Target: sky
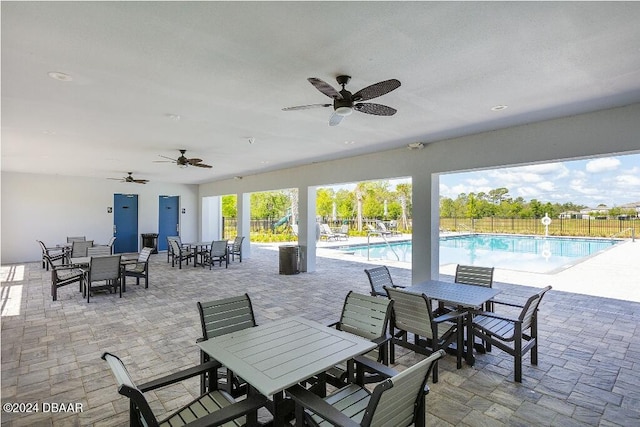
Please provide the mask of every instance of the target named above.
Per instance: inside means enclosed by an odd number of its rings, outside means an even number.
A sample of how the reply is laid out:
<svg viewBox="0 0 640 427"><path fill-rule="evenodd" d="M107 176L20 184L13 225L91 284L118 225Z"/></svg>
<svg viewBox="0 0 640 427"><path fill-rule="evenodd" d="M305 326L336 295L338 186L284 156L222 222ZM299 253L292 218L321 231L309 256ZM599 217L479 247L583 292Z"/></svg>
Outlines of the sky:
<svg viewBox="0 0 640 427"><path fill-rule="evenodd" d="M522 197L527 201L536 199L542 202L560 203L571 202L589 207L595 207L600 204L612 207L640 201L640 154L594 158L581 160L549 163L518 167L440 175L440 195L454 199L461 193L486 192L503 186L509 190L509 196L513 198Z"/></svg>

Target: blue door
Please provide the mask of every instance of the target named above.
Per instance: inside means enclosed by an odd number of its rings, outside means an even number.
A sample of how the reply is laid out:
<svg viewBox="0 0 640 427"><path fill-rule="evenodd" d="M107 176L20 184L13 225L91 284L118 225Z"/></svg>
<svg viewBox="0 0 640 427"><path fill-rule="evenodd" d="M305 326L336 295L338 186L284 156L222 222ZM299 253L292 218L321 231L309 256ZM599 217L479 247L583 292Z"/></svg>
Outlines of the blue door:
<svg viewBox="0 0 640 427"><path fill-rule="evenodd" d="M114 253L138 252L138 196L131 194L114 194L114 235L116 239L114 243Z"/></svg>
<svg viewBox="0 0 640 427"><path fill-rule="evenodd" d="M166 237L179 235L179 200L178 196L159 196L159 218L158 241L158 250L160 251L167 250L167 244Z"/></svg>

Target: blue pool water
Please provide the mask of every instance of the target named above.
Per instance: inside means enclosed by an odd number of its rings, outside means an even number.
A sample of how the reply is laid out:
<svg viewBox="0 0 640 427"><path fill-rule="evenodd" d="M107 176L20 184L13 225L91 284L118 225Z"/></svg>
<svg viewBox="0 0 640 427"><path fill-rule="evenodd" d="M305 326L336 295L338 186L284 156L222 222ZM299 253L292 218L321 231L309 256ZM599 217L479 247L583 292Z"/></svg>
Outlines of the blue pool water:
<svg viewBox="0 0 640 427"><path fill-rule="evenodd" d="M450 236L440 237L440 265L461 264L485 266L493 266L497 268L542 273L548 273L561 268L567 268L594 254L609 248L619 242L615 240L580 238L569 238L502 235L476 234L474 235ZM370 246L369 259L387 259L410 263L412 246L410 241L391 243L392 250L385 244L374 244ZM367 257L367 245L362 246L343 247L339 249L357 256Z"/></svg>

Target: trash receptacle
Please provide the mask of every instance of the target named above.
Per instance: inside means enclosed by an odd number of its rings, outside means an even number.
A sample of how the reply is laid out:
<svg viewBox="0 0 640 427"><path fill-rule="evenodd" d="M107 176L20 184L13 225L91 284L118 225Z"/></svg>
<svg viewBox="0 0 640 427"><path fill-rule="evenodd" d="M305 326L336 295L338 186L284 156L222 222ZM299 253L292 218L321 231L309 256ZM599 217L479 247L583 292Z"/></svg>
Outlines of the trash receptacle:
<svg viewBox="0 0 640 427"><path fill-rule="evenodd" d="M142 233L141 236L142 243L141 248L148 247L154 248L153 249L152 253L154 254L158 254L157 248L157 244L158 234L156 233Z"/></svg>
<svg viewBox="0 0 640 427"><path fill-rule="evenodd" d="M291 275L299 273L298 263L299 253L299 247L294 245L288 245L284 246L279 246L279 274L286 275Z"/></svg>

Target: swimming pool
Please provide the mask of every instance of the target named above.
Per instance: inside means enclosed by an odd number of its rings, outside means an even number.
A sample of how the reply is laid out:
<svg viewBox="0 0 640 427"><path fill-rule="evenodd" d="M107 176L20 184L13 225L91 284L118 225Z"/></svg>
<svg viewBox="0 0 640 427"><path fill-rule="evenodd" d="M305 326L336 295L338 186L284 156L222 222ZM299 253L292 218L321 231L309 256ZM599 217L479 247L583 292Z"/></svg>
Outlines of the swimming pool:
<svg viewBox="0 0 640 427"><path fill-rule="evenodd" d="M572 238L478 234L455 236L444 236L440 238L440 265L453 264L461 264L485 266L493 266L497 268L542 273L548 273L560 268L567 268L594 254L604 250L620 242L620 240L580 238ZM412 241L390 243L390 245L376 243L370 246L369 258L398 261L411 263ZM341 251L352 253L357 256L367 257L367 245L340 247Z"/></svg>

